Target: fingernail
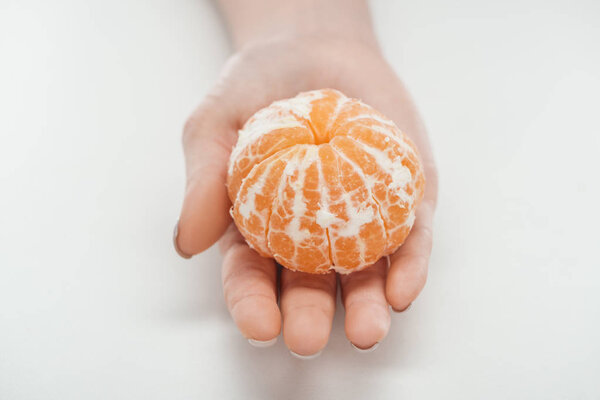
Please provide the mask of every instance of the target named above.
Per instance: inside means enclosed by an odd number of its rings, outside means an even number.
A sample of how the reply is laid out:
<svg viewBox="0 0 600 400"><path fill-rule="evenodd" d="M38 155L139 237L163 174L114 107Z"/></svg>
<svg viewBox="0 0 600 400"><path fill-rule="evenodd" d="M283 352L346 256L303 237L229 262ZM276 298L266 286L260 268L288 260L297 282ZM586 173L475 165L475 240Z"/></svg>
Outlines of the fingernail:
<svg viewBox="0 0 600 400"><path fill-rule="evenodd" d="M407 310L411 307L412 303L411 302L408 306L401 310L398 310L392 307L392 310L397 313L401 313L406 311Z"/></svg>
<svg viewBox="0 0 600 400"><path fill-rule="evenodd" d="M301 355L294 352L290 350L291 355L299 359L304 360L310 360L318 357L321 353L321 351L311 355Z"/></svg>
<svg viewBox="0 0 600 400"><path fill-rule="evenodd" d="M361 348L350 342L350 343L355 350L360 353L368 353L372 352L379 346L379 342L376 342L375 344L368 348Z"/></svg>
<svg viewBox="0 0 600 400"><path fill-rule="evenodd" d="M274 338L266 341L261 341L253 339L248 339L248 342L253 346L259 348L264 348L269 347L273 345L277 342L277 337Z"/></svg>
<svg viewBox="0 0 600 400"><path fill-rule="evenodd" d="M192 256L186 254L180 250L177 242L178 234L178 228L179 220L177 220L177 221L174 228L173 235L173 242L174 248L178 255L181 257L185 259L190 259L191 257Z"/></svg>

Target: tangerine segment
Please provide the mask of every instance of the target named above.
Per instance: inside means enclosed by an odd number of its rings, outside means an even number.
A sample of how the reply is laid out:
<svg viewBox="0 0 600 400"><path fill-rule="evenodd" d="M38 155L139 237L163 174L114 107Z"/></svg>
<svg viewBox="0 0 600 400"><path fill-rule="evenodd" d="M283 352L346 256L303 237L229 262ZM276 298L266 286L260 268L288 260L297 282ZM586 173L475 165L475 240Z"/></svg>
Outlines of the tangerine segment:
<svg viewBox="0 0 600 400"><path fill-rule="evenodd" d="M414 160L415 155L410 147L404 146L402 141L396 140L373 131L372 127L357 125L350 129L346 136L336 136L331 143L342 156L346 158L362 171L365 176L365 185L369 188L380 207L387 233L387 244L384 254L390 254L403 242L414 220L415 209L420 197L414 197L415 190L422 194L422 175L416 167ZM408 231L404 228L405 224L409 226Z"/></svg>
<svg viewBox="0 0 600 400"><path fill-rule="evenodd" d="M309 123L314 135L316 144L328 143L331 138L332 127L343 106L349 99L336 90L326 89L321 91L321 97L316 99L311 103L312 107L309 116Z"/></svg>
<svg viewBox="0 0 600 400"><path fill-rule="evenodd" d="M238 142L232 153L230 160L227 185L230 199L235 198L243 180L250 172L254 166L277 152L298 144L314 144L325 143L330 140L331 125L338 112L348 99L339 92L334 90L323 90L323 91L303 93L292 99L277 101L253 115L239 132Z"/></svg>
<svg viewBox="0 0 600 400"><path fill-rule="evenodd" d="M328 271L331 265L331 260L329 254L329 245L326 230L317 223L317 212L321 198L321 193L324 183L319 172L319 148L314 145L299 145L294 148L294 156L286 165L274 202L267 235L268 245L272 255L278 262L293 270L300 269L305 272L324 273Z"/></svg>
<svg viewBox="0 0 600 400"><path fill-rule="evenodd" d="M335 119L332 125L335 129L331 136L334 137L345 129L346 129L348 125L355 125L356 123L371 122L375 121L380 123L389 128L394 129L398 135L402 135L394 123L372 107L356 99L352 99L346 98L346 100L340 104L340 108L338 112L334 117Z"/></svg>
<svg viewBox="0 0 600 400"><path fill-rule="evenodd" d="M244 126L230 159L228 179L229 196L233 203L232 216L248 243L262 255L272 257L289 269L322 274L330 269L346 273L364 268L396 250L405 240L414 222L416 208L423 195L425 179L415 146L391 121L364 103L347 97L335 90L325 89L301 94L291 99L276 102L255 114Z"/></svg>
<svg viewBox="0 0 600 400"><path fill-rule="evenodd" d="M280 178L293 153L297 153L296 148L291 148L274 155L255 166L242 184L231 212L233 218L238 228L249 244L261 255L265 257L271 257L271 252L267 243L267 231L273 202L279 186Z"/></svg>
<svg viewBox="0 0 600 400"><path fill-rule="evenodd" d="M227 185L230 198L234 199L244 178L248 175L254 166L277 152L298 144L315 144L316 137L310 124L313 105L316 101L326 98L326 94L319 91L314 91L300 94L291 99L277 101L255 113L244 125L239 132L238 141L232 152L229 164Z"/></svg>
<svg viewBox="0 0 600 400"><path fill-rule="evenodd" d="M398 136L390 136L375 129L375 126L365 127L362 123L350 129L348 136L362 144L365 153L373 157L375 165L383 168L389 177L380 176L376 179L384 179L386 186L379 185L374 194L381 202L381 208L387 212L386 218L388 237L388 244L385 254L391 254L403 243L413 225L415 218L416 208L423 196L424 190L424 178L418 156L413 147L404 140L399 140ZM383 199L384 194L383 189L387 192L386 203Z"/></svg>
<svg viewBox="0 0 600 400"><path fill-rule="evenodd" d="M235 198L237 195L243 180L248 176L254 166L271 156L281 151L301 143L310 143L314 142L314 138L310 129L305 126L290 126L285 128L277 128L272 131L263 134L243 148L233 163L231 164L234 172L228 175L229 177L227 184L230 198Z"/></svg>
<svg viewBox="0 0 600 400"><path fill-rule="evenodd" d="M410 174L401 162L388 159L384 154L378 153L371 148L366 151L364 145L350 137L338 136L332 140L331 145L347 163L352 164L356 170L360 171L364 185L369 191L373 199L377 202L386 231L385 245L382 253L387 254L390 249L395 249L400 243L392 238L392 231L403 224L409 219L411 209L410 198L405 191L406 184L410 179Z"/></svg>
<svg viewBox="0 0 600 400"><path fill-rule="evenodd" d="M380 258L386 243L386 236L385 227L379 211L379 207L373 198L363 176L356 167L339 156L330 144L322 144L319 149L321 164L320 173L325 184L321 189L321 199L316 216L316 223L327 229L330 245L331 260L335 270L342 273L353 271L374 263Z"/></svg>

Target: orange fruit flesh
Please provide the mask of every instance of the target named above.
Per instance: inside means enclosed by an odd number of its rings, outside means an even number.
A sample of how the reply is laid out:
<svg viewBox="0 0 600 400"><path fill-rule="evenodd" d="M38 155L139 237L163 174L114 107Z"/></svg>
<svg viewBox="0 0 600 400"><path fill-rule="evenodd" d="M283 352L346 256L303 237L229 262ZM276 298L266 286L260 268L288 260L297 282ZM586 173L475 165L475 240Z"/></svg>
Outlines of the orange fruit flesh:
<svg viewBox="0 0 600 400"><path fill-rule="evenodd" d="M276 102L258 112L244 125L230 159L227 187L233 205L231 212L234 221L250 246L265 257L272 257L286 268L313 273L325 273L332 269L344 274L359 270L394 252L405 240L414 222L415 209L423 194L425 180L416 147L392 122L370 107L335 90L325 89L300 94L294 98Z"/></svg>

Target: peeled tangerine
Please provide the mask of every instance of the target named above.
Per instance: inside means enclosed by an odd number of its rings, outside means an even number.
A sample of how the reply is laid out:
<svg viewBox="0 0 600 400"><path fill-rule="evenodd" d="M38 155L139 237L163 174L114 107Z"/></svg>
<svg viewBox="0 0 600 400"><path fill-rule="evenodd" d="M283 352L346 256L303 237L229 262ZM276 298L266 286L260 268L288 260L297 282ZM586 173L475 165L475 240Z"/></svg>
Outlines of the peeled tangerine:
<svg viewBox="0 0 600 400"><path fill-rule="evenodd" d="M415 220L415 209L424 192L424 175L415 146L392 122L374 109L358 100L350 98L335 90L324 89L302 93L293 98L275 102L254 114L239 132L239 137L230 157L227 183L229 196L233 204L231 215L248 244L263 256L272 258L288 269L314 273L325 273L332 269L342 274L359 270L394 252L405 240Z"/></svg>

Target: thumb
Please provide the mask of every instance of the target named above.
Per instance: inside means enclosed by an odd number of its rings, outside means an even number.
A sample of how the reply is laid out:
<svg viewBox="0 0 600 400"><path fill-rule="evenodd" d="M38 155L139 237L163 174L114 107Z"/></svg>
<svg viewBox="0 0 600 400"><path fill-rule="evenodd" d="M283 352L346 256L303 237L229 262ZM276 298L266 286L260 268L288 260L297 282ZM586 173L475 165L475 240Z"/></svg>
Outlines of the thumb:
<svg viewBox="0 0 600 400"><path fill-rule="evenodd" d="M184 128L183 139L186 173L186 190L178 224L175 229L174 244L177 251L182 257L188 258L207 249L218 240L230 223L229 209L230 203L225 186L228 160L232 148L236 140L237 122L234 102L228 101L224 94L213 94L206 98L187 121Z"/></svg>

